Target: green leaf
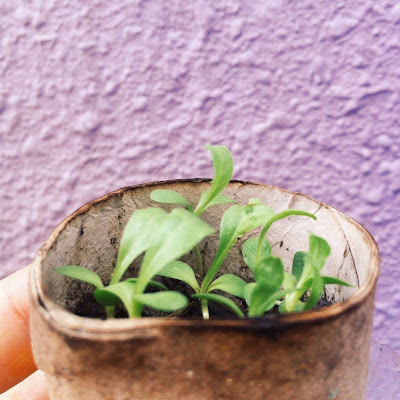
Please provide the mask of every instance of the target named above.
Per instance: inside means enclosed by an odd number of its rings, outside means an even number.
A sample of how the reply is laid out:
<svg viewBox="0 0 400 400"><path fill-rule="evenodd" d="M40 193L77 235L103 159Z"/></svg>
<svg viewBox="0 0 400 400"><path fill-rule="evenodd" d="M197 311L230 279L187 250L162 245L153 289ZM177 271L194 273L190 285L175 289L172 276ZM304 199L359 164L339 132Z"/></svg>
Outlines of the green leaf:
<svg viewBox="0 0 400 400"><path fill-rule="evenodd" d="M193 213L193 209L190 204L188 200L185 197L178 193L172 190L163 189L159 189L151 192L150 196L152 200L162 203L182 205L186 207L187 209Z"/></svg>
<svg viewBox="0 0 400 400"><path fill-rule="evenodd" d="M254 272L254 274L257 284L261 282L266 291L271 292L279 290L282 285L284 277L284 268L281 259L277 257L268 257L261 260L256 266Z"/></svg>
<svg viewBox="0 0 400 400"><path fill-rule="evenodd" d="M134 313L133 304L135 287L136 283L128 281L120 282L108 286L101 289L96 289L94 292L94 296L97 302L101 304L106 306L119 304L122 301L130 317L134 317Z"/></svg>
<svg viewBox="0 0 400 400"><path fill-rule="evenodd" d="M290 310L290 312L295 312L307 310L313 308L317 303L321 296L323 292L323 286L330 284L340 285L348 287L355 287L348 283L337 278L326 276L320 276L322 283L322 291L321 288L321 283L319 280L319 271L317 277L317 282L314 282L314 278L310 278L303 284L302 288L299 292L301 298L307 290L312 289L314 284L314 294L312 292L308 300L309 302L308 304L298 300L293 309ZM286 299L280 307L280 312L289 312L286 306Z"/></svg>
<svg viewBox="0 0 400 400"><path fill-rule="evenodd" d="M314 276L310 290L311 290L310 295L304 306L304 310L307 310L313 308L317 303L323 293L324 288L324 284L321 276L319 271L317 267L314 267Z"/></svg>
<svg viewBox="0 0 400 400"><path fill-rule="evenodd" d="M202 293L206 292L209 285L214 278L226 257L228 253L235 243L237 239L246 233L256 228L265 224L274 214L272 210L267 206L260 204L244 206L236 205L229 208L224 214L221 221L220 234L220 239L216 255L203 281L202 288Z"/></svg>
<svg viewBox="0 0 400 400"><path fill-rule="evenodd" d="M248 283L244 288L244 298L248 306L250 305L251 298L252 292L254 289L256 285L255 281L250 283Z"/></svg>
<svg viewBox="0 0 400 400"><path fill-rule="evenodd" d="M237 202L229 197L220 193L212 200L208 203L204 210L208 208L216 205L225 204L237 204ZM209 194L210 190L205 190L201 195L199 202L200 203L204 202L207 197Z"/></svg>
<svg viewBox="0 0 400 400"><path fill-rule="evenodd" d="M304 259L304 264L303 273L299 281L299 285L301 284L304 278L302 277L312 276L312 283L310 289L311 291L309 297L303 309L308 310L314 307L318 302L324 290L324 283L320 272L324 265L331 251L328 243L323 239L310 233L310 248Z"/></svg>
<svg viewBox="0 0 400 400"><path fill-rule="evenodd" d="M116 285L123 282L119 282L116 284L114 284L110 287L105 287L101 289L96 289L94 292L94 296L97 302L102 305L107 306L111 306L116 305L122 303L122 301L120 297L115 293L114 292L114 285Z"/></svg>
<svg viewBox="0 0 400 400"><path fill-rule="evenodd" d="M309 234L310 240L310 247L306 257L307 260L304 262L311 264L320 271L323 267L327 258L330 254L330 247L328 243L322 238L317 236L311 233Z"/></svg>
<svg viewBox="0 0 400 400"><path fill-rule="evenodd" d="M304 257L304 264L300 278L297 284L297 288L302 290L289 294L286 298L286 309L289 311L293 311L297 302L309 288L311 290L310 296L305 305L305 309L310 309L317 303L323 291L324 283L322 278L320 272L324 265L326 260L330 253L330 248L327 242L323 239L310 233L309 234L309 250Z"/></svg>
<svg viewBox="0 0 400 400"><path fill-rule="evenodd" d="M214 171L214 176L211 188L208 192L207 196L202 199L198 204L195 211L196 215L201 215L204 210L208 207L210 202L225 188L230 181L232 177L233 171L233 160L231 154L228 149L224 146L211 146L207 145L206 147L211 153L213 161Z"/></svg>
<svg viewBox="0 0 400 400"><path fill-rule="evenodd" d="M317 304L323 293L324 285L329 284L343 285L344 286L351 287L353 286L341 280L333 277L323 276L320 275L320 272L316 266L314 269L314 277L311 282L312 282L310 287L311 291L310 295L308 299L304 305L304 310L308 310L313 308Z"/></svg>
<svg viewBox="0 0 400 400"><path fill-rule="evenodd" d="M266 224L274 215L273 210L269 207L265 205L261 204L251 204L247 206L234 206L229 209L236 207L241 207L242 213L239 225L237 227L237 233L238 237L259 227Z"/></svg>
<svg viewBox="0 0 400 400"><path fill-rule="evenodd" d="M354 287L354 286L346 282L334 277L326 276L322 276L323 284L325 285L332 284L344 286L351 287L355 288Z"/></svg>
<svg viewBox="0 0 400 400"><path fill-rule="evenodd" d="M249 198L248 205L252 206L256 206L261 205L263 204L262 200L258 198L251 198L250 200Z"/></svg>
<svg viewBox="0 0 400 400"><path fill-rule="evenodd" d="M310 295L305 305L304 309L307 310L313 308L317 303L323 293L324 285L320 272L324 265L327 258L330 254L330 246L324 239L311 233L309 234L310 240L310 245L309 250L305 257L304 264L303 275L307 274L307 271L310 271L310 275L313 275ZM300 284L302 279L300 279L298 284Z"/></svg>
<svg viewBox="0 0 400 400"><path fill-rule="evenodd" d="M256 284L252 290L249 303L249 316L259 316L273 307L275 303L275 298L271 298L276 292L280 292L284 277L284 270L282 262L279 257L268 257L261 260L256 266L254 270L254 275L256 280Z"/></svg>
<svg viewBox="0 0 400 400"><path fill-rule="evenodd" d="M102 281L98 274L83 267L74 265L66 265L54 269L64 275L90 284L98 288L104 287Z"/></svg>
<svg viewBox="0 0 400 400"><path fill-rule="evenodd" d="M315 220L317 219L316 216L307 212L302 211L298 210L286 210L284 211L279 213L273 216L265 225L262 231L259 239L256 258L257 262L262 258L262 250L263 242L267 240L266 237L268 231L272 224L277 221L294 215L301 216L306 216L311 218Z"/></svg>
<svg viewBox="0 0 400 400"><path fill-rule="evenodd" d="M168 290L168 287L161 283L157 281L151 280L148 282L148 286L150 286L163 290ZM125 281L133 282L131 283L136 283L138 279L139 278L129 278Z"/></svg>
<svg viewBox="0 0 400 400"><path fill-rule="evenodd" d="M284 288L285 289L291 289L296 287L297 281L296 277L289 273L288 274L285 270L284 275L284 277L282 285Z"/></svg>
<svg viewBox="0 0 400 400"><path fill-rule="evenodd" d="M148 282L164 268L170 262L177 259L187 253L205 237L215 232L214 229L201 220L198 216L192 214L188 211L183 209L173 209L167 217L160 222L157 228L157 235L146 252L139 275L137 285L137 292L138 294L143 292Z"/></svg>
<svg viewBox="0 0 400 400"><path fill-rule="evenodd" d="M217 302L232 310L234 312L240 317L243 318L244 314L240 309L235 302L228 298L224 296L216 294L208 293L197 293L192 295L193 298L206 299L204 300Z"/></svg>
<svg viewBox="0 0 400 400"><path fill-rule="evenodd" d="M167 217L168 213L166 211L159 208L148 208L146 209L138 210L134 212L126 226L122 237L116 266L110 284L119 282L126 270L131 264L133 260L147 249L155 239L154 237L157 233L159 227Z"/></svg>
<svg viewBox="0 0 400 400"><path fill-rule="evenodd" d="M256 302L250 299L250 304L248 313L249 317L256 317L261 316L265 313L270 310L275 306L277 301L282 298L286 295L296 291L296 289L283 290L279 290L267 296L264 293L264 299L261 295L259 298L257 292L255 295L257 284L252 292L252 296L257 296L257 300ZM262 294L261 290L260 294Z"/></svg>
<svg viewBox="0 0 400 400"><path fill-rule="evenodd" d="M299 280L302 274L304 266L305 261L305 257L307 253L303 251L299 251L295 253L293 260L292 268L292 272L293 276L295 276L297 280Z"/></svg>
<svg viewBox="0 0 400 400"><path fill-rule="evenodd" d="M298 300L296 303L292 312L299 312L304 311L304 307L305 305L302 301ZM286 300L284 300L280 303L279 308L279 312L282 313L286 313L290 312L286 309Z"/></svg>
<svg viewBox="0 0 400 400"><path fill-rule="evenodd" d="M248 239L243 245L242 250L243 257L246 264L253 272L256 265L256 259L257 249L259 238L257 237ZM266 239L262 244L261 252L263 258L271 256L272 252L270 244Z"/></svg>
<svg viewBox="0 0 400 400"><path fill-rule="evenodd" d="M226 274L221 276L212 282L208 288L208 292L216 290L221 290L241 298L244 298L244 288L247 283L241 278L233 274Z"/></svg>
<svg viewBox="0 0 400 400"><path fill-rule="evenodd" d="M140 294L134 296L136 301L143 305L162 311L168 312L175 311L182 309L186 307L188 303L188 299L182 294L178 292L174 291L163 291L165 292L148 293Z"/></svg>
<svg viewBox="0 0 400 400"><path fill-rule="evenodd" d="M263 282L261 283L256 282L254 287L251 292L251 295L249 303L248 315L251 317L259 316L263 314L266 306L270 303L269 298L272 293L268 291ZM271 309L274 306L272 305ZM264 304L267 302L268 304Z"/></svg>
<svg viewBox="0 0 400 400"><path fill-rule="evenodd" d="M179 280L184 282L193 288L196 292L200 290L199 286L192 268L186 263L180 261L174 260L161 269L158 273L158 275Z"/></svg>

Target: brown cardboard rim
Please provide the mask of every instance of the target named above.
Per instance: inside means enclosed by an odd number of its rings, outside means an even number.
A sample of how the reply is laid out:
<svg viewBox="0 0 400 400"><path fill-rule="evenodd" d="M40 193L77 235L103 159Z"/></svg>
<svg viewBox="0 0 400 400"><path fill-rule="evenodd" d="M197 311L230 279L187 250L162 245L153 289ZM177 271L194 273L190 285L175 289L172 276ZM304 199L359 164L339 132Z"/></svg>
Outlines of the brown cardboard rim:
<svg viewBox="0 0 400 400"><path fill-rule="evenodd" d="M377 243L367 229L353 219L334 208L301 193L293 192L270 185L246 181L231 180L232 183L256 185L276 189L292 195L302 196L339 213L350 223L356 226L372 248L369 273L365 282L347 299L343 302L331 305L318 310L313 310L289 314L281 314L267 318L262 318L238 320L193 320L173 318L153 318L102 320L86 318L72 314L56 304L47 294L42 279L41 263L59 235L69 222L77 216L86 212L93 206L113 197L121 196L124 191L156 185L165 185L186 182L190 183L203 182L209 182L211 179L196 178L194 179L183 179L152 182L125 187L107 194L82 206L59 224L54 230L38 252L31 268L31 279L30 292L32 305L38 306L43 317L55 328L70 336L83 337L100 340L107 339L111 336L116 339L123 340L140 334L142 338L144 329L152 336L158 336L160 328L188 328L201 329L216 328L248 330L278 330L287 328L292 325L321 323L328 319L338 317L361 305L368 297L374 293L380 270L380 257Z"/></svg>

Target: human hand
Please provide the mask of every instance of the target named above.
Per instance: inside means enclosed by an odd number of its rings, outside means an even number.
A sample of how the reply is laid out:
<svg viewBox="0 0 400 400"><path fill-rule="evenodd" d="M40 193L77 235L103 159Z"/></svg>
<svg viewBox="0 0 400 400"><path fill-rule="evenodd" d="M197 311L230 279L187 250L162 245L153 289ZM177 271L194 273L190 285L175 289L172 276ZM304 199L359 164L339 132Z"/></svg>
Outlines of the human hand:
<svg viewBox="0 0 400 400"><path fill-rule="evenodd" d="M43 373L38 371L33 359L30 342L29 325L29 272L30 268L29 266L0 281L0 394L0 400L49 400L47 389Z"/></svg>

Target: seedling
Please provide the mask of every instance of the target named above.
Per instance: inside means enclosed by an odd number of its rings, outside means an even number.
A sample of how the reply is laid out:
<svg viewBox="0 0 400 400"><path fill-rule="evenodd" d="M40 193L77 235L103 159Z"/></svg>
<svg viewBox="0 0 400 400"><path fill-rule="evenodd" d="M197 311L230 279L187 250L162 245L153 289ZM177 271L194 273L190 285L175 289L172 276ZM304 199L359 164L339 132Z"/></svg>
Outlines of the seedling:
<svg viewBox="0 0 400 400"><path fill-rule="evenodd" d="M294 257L292 270L292 274L286 273L280 259L272 256L269 242L263 242L262 253L265 257L256 262L257 253L255 249L253 238L246 241L243 247L243 254L246 264L254 273L255 282L246 284L244 288L244 297L248 306L248 317L258 317L272 309L275 305L279 304L279 311L283 313L309 310L315 306L323 293L324 285L331 284L352 286L345 282L333 277L320 276L320 272L330 252L330 248L327 242L323 239L310 233L309 237L310 241L308 252L297 252ZM310 290L310 294L306 302L301 301L305 293ZM284 296L286 300L280 301Z"/></svg>
<svg viewBox="0 0 400 400"><path fill-rule="evenodd" d="M290 215L301 215L310 217L315 219L314 215L302 211L294 210L290 210L280 214L275 215L271 208L262 204L261 200L252 198L247 206L234 205L228 209L222 217L220 229L220 240L217 252L211 265L200 285L197 281L195 286L184 279L189 275L190 266L185 265L185 277L181 273L184 267L174 268L173 273L168 266L159 272L159 275L177 279L184 281L193 287L196 293L192 297L197 298L201 300L202 312L205 319L209 319L208 302L212 301L218 302L230 308L239 315L242 315L237 306L231 299L219 294L210 293L217 290L225 292L238 297L244 298L244 289L246 282L238 276L230 274L223 275L215 279L216 276L227 256L239 237L261 226L270 224L275 221ZM191 283L193 280L194 276L191 276ZM164 273L167 269L167 275Z"/></svg>
<svg viewBox="0 0 400 400"><path fill-rule="evenodd" d="M182 293L172 291L152 278L158 276L176 279L185 282L195 291L191 297L200 301L204 320L209 318L208 301L217 302L229 308L240 317L246 316L234 300L217 292L222 292L245 300L248 306L247 313L249 317L259 317L279 304L279 312L303 311L314 307L321 296L325 284L350 285L336 278L321 276L320 272L331 249L324 239L310 234L309 252L297 252L293 261L292 274L285 272L281 259L272 256L271 247L266 237L269 228L275 221L292 216L300 216L316 219L315 215L299 210L287 210L277 214L259 199L250 199L248 205L239 205L236 201L221 193L231 180L233 172L233 161L229 150L223 146L206 146L211 153L214 167L214 178L209 189L202 193L195 208L182 194L169 190L156 190L151 193L151 200L180 206L169 213L159 208L150 208L136 211L129 220L122 237L115 269L108 285L104 285L99 275L80 266L64 266L56 269L59 273L94 285L94 298L104 306L108 317L113 318L116 304L123 303L130 317L140 317L144 306L163 311L177 311L187 306L188 300ZM202 213L211 206L234 203L224 214L221 221L219 245L211 265L205 275L198 244L207 236L214 233L214 229L201 220ZM252 270L255 281L250 283L233 274L227 274L216 277L222 265L238 238L260 227L264 227L259 237L248 239L242 249L245 263ZM141 253L145 253L138 277L120 281L128 268ZM196 265L195 269L178 259L192 250L195 255ZM146 293L148 286L160 291ZM306 301L302 301L308 291L310 293Z"/></svg>
<svg viewBox="0 0 400 400"><path fill-rule="evenodd" d="M158 208L149 208L136 211L130 219L126 227L122 238L115 269L109 285L105 286L97 274L79 266L65 266L55 269L59 272L70 277L92 284L96 288L94 294L96 301L105 306L108 317L113 317L115 304L123 303L130 317L141 317L143 305L163 311L175 311L185 307L188 301L184 295L178 292L166 290L153 293L144 293L148 285L166 289L152 280L165 265L187 253L206 236L211 234L215 231L198 217L183 209L174 209L170 213ZM124 273L134 260L144 251L145 255L137 278L120 281Z"/></svg>

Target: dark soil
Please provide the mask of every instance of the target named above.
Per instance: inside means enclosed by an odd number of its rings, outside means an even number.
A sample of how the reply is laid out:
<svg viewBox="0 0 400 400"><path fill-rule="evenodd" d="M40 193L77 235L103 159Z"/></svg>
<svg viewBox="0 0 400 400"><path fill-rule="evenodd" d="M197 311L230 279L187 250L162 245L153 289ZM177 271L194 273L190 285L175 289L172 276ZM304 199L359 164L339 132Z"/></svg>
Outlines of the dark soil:
<svg viewBox="0 0 400 400"><path fill-rule="evenodd" d="M95 318L106 319L106 315L103 306L97 303L92 293L84 294L74 310L70 310L76 314L76 315L91 318ZM196 300L189 303L189 304L185 309L175 313L164 313L145 308L143 312L143 317L175 317L185 319L202 319L201 309L199 301ZM210 319L237 319L238 317L228 309L218 303L210 302L209 305ZM126 310L122 305L118 305L116 308L115 318L127 318L128 316ZM334 302L322 297L318 302L314 309L319 309L333 304ZM265 315L278 314L278 308L276 307ZM247 310L244 301L242 301L238 304L242 310Z"/></svg>
<svg viewBox="0 0 400 400"><path fill-rule="evenodd" d="M334 301L324 298L326 297L321 297L314 308L315 309L320 309L327 306L334 304Z"/></svg>
<svg viewBox="0 0 400 400"><path fill-rule="evenodd" d="M82 317L106 319L106 315L104 310L104 306L98 304L91 293L86 293L78 303L75 310L71 310L75 314ZM184 319L202 319L200 304L198 301L192 301L185 309L175 313L164 313L146 308L143 311L143 317L176 317ZM238 317L229 310L221 305L216 303L209 303L209 307L210 317L214 319L235 319ZM116 308L115 318L128 318L128 315L125 309L122 305L118 305Z"/></svg>
<svg viewBox="0 0 400 400"><path fill-rule="evenodd" d="M72 310L76 315L91 318L95 318L106 319L105 311L103 306L97 303L92 293L85 293L77 304L75 310ZM116 308L115 318L127 318L128 315L125 309L122 305L118 305Z"/></svg>

